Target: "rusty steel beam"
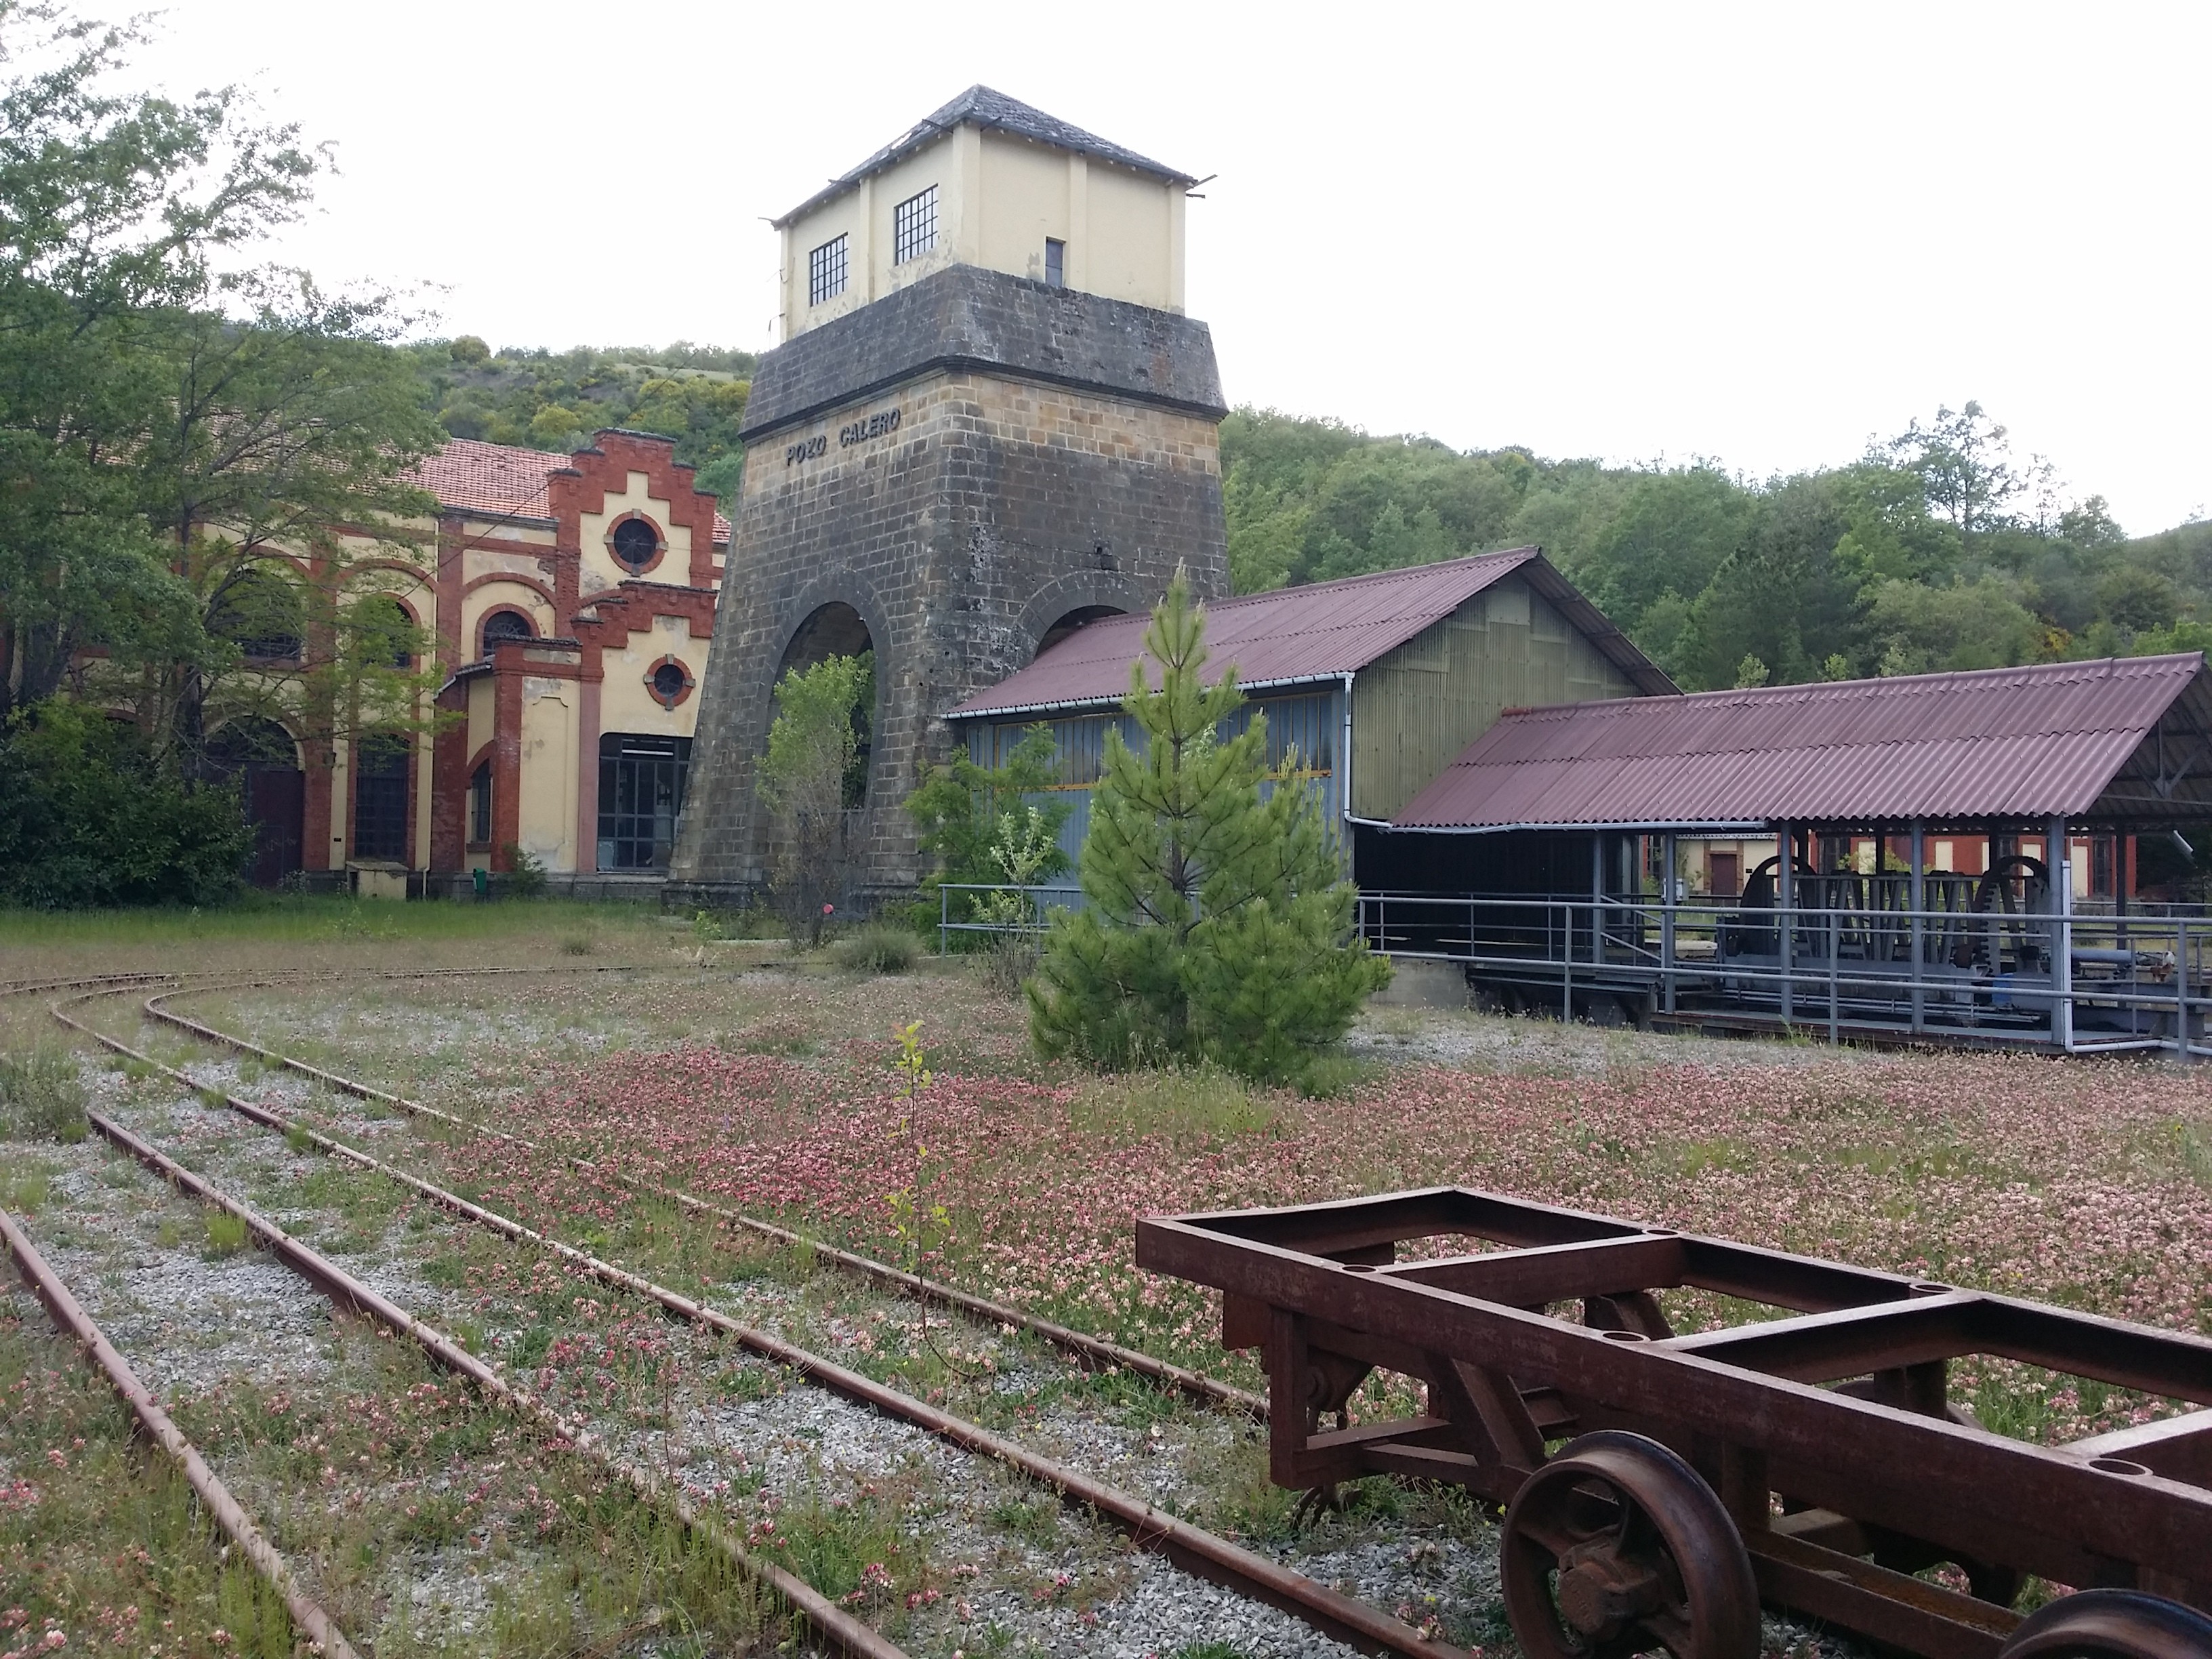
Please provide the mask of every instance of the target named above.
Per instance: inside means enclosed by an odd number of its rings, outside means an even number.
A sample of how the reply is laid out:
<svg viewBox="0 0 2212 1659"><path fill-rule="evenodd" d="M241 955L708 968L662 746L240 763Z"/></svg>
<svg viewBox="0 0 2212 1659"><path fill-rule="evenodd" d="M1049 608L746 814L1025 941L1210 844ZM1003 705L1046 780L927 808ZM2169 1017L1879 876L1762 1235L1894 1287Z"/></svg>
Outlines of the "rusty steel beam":
<svg viewBox="0 0 2212 1659"><path fill-rule="evenodd" d="M1955 1291L1905 1302L1879 1304L1663 1339L1655 1346L1662 1349L1801 1382L1821 1382L1911 1367L1976 1352L1972 1316L1980 1298Z"/></svg>
<svg viewBox="0 0 2212 1659"><path fill-rule="evenodd" d="M296 1628L325 1659L360 1659L327 1612L302 1586L296 1575L69 1291L12 1217L0 1210L0 1239L27 1283L63 1334L73 1339L128 1406L142 1432L178 1464L185 1480L218 1526L261 1576L278 1592Z"/></svg>
<svg viewBox="0 0 2212 1659"><path fill-rule="evenodd" d="M1400 1262L1382 1269L1393 1279L1433 1285L1481 1299L1523 1306L1676 1285L1683 1282L1687 1257L1680 1239L1666 1233L1656 1233Z"/></svg>
<svg viewBox="0 0 2212 1659"><path fill-rule="evenodd" d="M2212 1410L2199 1410L2063 1443L2059 1449L2069 1455L2086 1459L2109 1458L2139 1464L2167 1477L2212 1488Z"/></svg>

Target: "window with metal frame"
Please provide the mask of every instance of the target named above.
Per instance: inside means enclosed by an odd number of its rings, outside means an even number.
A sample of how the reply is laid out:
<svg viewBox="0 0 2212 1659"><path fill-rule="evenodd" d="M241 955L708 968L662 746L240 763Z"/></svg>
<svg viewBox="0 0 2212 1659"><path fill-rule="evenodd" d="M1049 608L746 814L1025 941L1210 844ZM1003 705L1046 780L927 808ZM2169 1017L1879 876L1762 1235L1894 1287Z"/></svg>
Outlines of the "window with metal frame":
<svg viewBox="0 0 2212 1659"><path fill-rule="evenodd" d="M848 237L843 234L811 250L809 255L809 306L818 306L844 292L848 282Z"/></svg>
<svg viewBox="0 0 2212 1659"><path fill-rule="evenodd" d="M394 734L374 734L360 738L354 748L355 784L353 855L356 860L400 862L406 858L406 835L409 813L411 750L406 738Z"/></svg>
<svg viewBox="0 0 2212 1659"><path fill-rule="evenodd" d="M1048 286L1065 287L1065 256L1066 243L1061 240L1047 238L1044 246L1044 281Z"/></svg>
<svg viewBox="0 0 2212 1659"><path fill-rule="evenodd" d="M534 639L534 627L526 617L512 609L502 609L493 612L484 619L482 629L482 656L488 659L493 656L499 645L514 641L526 641Z"/></svg>
<svg viewBox="0 0 2212 1659"><path fill-rule="evenodd" d="M895 206L893 212L894 264L904 264L929 252L935 245L937 232L938 188L933 185Z"/></svg>
<svg viewBox="0 0 2212 1659"><path fill-rule="evenodd" d="M492 776L489 761L479 764L470 780L470 842L475 845L489 845L493 834Z"/></svg>
<svg viewBox="0 0 2212 1659"><path fill-rule="evenodd" d="M598 815L598 867L604 871L666 869L671 855L688 777L690 739L634 733L606 733L600 739Z"/></svg>

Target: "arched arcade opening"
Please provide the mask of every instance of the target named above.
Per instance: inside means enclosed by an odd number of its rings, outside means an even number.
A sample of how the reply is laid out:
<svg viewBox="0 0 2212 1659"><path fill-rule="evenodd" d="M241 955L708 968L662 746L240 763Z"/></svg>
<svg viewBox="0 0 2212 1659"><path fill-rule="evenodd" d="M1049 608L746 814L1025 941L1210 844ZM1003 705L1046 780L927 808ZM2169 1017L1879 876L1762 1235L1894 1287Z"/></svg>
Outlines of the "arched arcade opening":
<svg viewBox="0 0 2212 1659"><path fill-rule="evenodd" d="M794 632L780 660L774 684L780 690L788 674L807 671L836 656L862 659L868 670L852 714L856 753L844 782L844 805L854 809L866 805L877 702L875 646L869 629L855 608L842 601L834 601L816 608Z"/></svg>

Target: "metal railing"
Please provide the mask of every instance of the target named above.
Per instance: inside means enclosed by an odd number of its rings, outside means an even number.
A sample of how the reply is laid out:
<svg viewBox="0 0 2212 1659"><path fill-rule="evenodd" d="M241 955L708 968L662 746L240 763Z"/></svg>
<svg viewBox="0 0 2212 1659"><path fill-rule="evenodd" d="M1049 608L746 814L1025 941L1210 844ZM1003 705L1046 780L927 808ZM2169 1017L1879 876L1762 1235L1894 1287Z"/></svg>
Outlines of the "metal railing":
<svg viewBox="0 0 2212 1659"><path fill-rule="evenodd" d="M1086 902L1079 887L1001 885L981 884L943 884L940 888L939 955L946 954L954 934L1036 934L1044 932L1054 910L1080 910ZM953 894L981 896L963 904L963 917L954 919ZM979 918L978 910L988 912Z"/></svg>
<svg viewBox="0 0 2212 1659"><path fill-rule="evenodd" d="M1778 1020L1787 1028L1825 1026L1829 1038L1884 1031L1960 1034L2080 1051L2165 1048L2188 1057L2212 1055L2204 1041L2212 920L2198 907L2160 906L2160 914L2078 915L2063 890L2057 911L1769 907L1617 896L1598 898L1362 892L1358 908L1359 931L1370 947L1395 957L1460 963L1474 980L1510 990L1535 1006L1550 1001L1566 1017L1602 998L1638 998L1653 1014L1696 1016L1733 1012Z"/></svg>

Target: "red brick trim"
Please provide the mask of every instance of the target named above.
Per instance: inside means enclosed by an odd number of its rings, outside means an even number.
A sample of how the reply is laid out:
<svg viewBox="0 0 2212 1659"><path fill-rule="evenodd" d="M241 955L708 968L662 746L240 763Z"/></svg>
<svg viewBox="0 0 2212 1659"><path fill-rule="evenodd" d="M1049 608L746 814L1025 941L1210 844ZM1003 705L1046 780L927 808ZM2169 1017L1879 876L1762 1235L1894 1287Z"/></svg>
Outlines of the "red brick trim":
<svg viewBox="0 0 2212 1659"><path fill-rule="evenodd" d="M463 663L462 605L465 538L457 514L442 514L439 520L434 572L438 632L441 665L449 674Z"/></svg>
<svg viewBox="0 0 2212 1659"><path fill-rule="evenodd" d="M673 462L673 441L605 428L594 436L592 447L574 453L569 467L551 471L548 479L549 501L560 526L560 545L578 551L580 515L605 512L607 494L625 491L630 471L646 474L650 495L668 503L669 526L682 526L691 531L690 581L696 587L714 586L714 496L694 489L695 470Z"/></svg>
<svg viewBox="0 0 2212 1659"><path fill-rule="evenodd" d="M469 681L451 680L437 695L436 708L453 717L432 738L433 754L430 869L438 872L458 872L465 866L466 784L473 768L467 753L467 709Z"/></svg>
<svg viewBox="0 0 2212 1659"><path fill-rule="evenodd" d="M643 677L650 696L665 709L671 711L687 702L696 689L696 680L690 669L679 658L672 653L664 655L648 666ZM674 666L682 676L683 683L680 690L672 696L664 695L658 684L659 671L665 666Z"/></svg>

